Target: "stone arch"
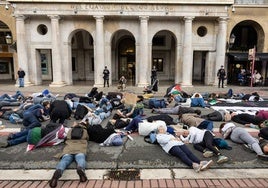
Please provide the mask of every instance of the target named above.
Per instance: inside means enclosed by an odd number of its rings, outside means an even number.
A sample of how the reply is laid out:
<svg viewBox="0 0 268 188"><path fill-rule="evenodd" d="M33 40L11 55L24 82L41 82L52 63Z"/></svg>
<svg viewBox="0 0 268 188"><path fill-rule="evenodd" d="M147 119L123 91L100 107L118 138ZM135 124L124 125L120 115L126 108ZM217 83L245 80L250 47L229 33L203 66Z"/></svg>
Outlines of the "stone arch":
<svg viewBox="0 0 268 188"><path fill-rule="evenodd" d="M261 25L257 22L253 20L243 20L238 23L233 27L229 37L229 39L233 33L235 36L235 41L231 49L229 50L233 50L246 51L250 48L253 48L255 44L258 52L262 52L264 48L264 40L265 36L264 31ZM244 41L244 43L241 42Z"/></svg>
<svg viewBox="0 0 268 188"><path fill-rule="evenodd" d="M112 34L111 41L111 62L112 72L113 74L112 79L117 81L121 76L125 76L128 80L128 84L134 85L135 84L136 76L136 45L136 41L134 36L133 33L125 29L121 29L116 31Z"/></svg>
<svg viewBox="0 0 268 188"><path fill-rule="evenodd" d="M70 54L71 52L69 63L70 61L70 68L72 73L72 77L73 81L94 81L94 71L95 67L94 58L94 42L93 35L88 31L84 29L75 29L69 34L68 41L70 48Z"/></svg>
<svg viewBox="0 0 268 188"><path fill-rule="evenodd" d="M150 67L152 67L154 64L158 70L158 79L162 80L163 81L174 81L177 68L178 65L176 64L177 60L177 39L174 33L168 30L159 30L153 36L152 35L150 40L152 45L151 50L151 63Z"/></svg>

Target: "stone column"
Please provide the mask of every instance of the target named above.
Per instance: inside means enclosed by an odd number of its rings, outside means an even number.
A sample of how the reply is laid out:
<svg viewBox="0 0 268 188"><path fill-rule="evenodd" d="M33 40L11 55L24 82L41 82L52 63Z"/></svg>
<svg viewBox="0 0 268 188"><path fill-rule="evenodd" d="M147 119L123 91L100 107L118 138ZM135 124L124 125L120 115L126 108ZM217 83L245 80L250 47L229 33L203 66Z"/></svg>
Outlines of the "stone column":
<svg viewBox="0 0 268 188"><path fill-rule="evenodd" d="M51 20L51 32L52 52L52 57L53 77L53 81L50 85L50 87L60 87L65 85L65 84L62 79L63 79L63 74L62 69L64 68L62 65L61 54L61 50L60 43L61 41L59 24L60 16L56 15L49 15L49 16Z"/></svg>
<svg viewBox="0 0 268 188"><path fill-rule="evenodd" d="M95 84L94 82L94 87L103 87L103 70L105 66L104 59L104 36L103 23L104 17L102 16L97 16L93 17L96 19L96 35L94 43L95 45L94 51L95 49L94 68L95 66L94 74L94 78ZM110 79L111 77L111 67L110 65L106 65L110 72ZM111 79L110 80L111 82Z"/></svg>
<svg viewBox="0 0 268 188"><path fill-rule="evenodd" d="M151 72L151 70L149 70L149 62L150 64L149 58L149 54L148 49L149 51L148 36L148 23L149 17L147 16L141 16L140 19L140 57L137 63L139 74L138 87L143 87L148 85L149 83Z"/></svg>
<svg viewBox="0 0 268 188"><path fill-rule="evenodd" d="M216 49L216 55L215 72L215 85L219 85L218 84L217 72L220 67L225 64L225 57L226 45L227 27L227 17L222 17L218 19L219 24L218 31ZM224 65L227 74L227 67L225 66ZM226 81L225 84L227 84Z"/></svg>
<svg viewBox="0 0 268 188"><path fill-rule="evenodd" d="M25 22L24 22L26 18L24 15L16 15L16 23L17 41L17 54L19 58L18 59L18 68L22 68L25 72L24 82L24 86L26 87L30 85L33 85L30 81L29 79L31 75L30 74L30 68L28 56L26 39L26 35ZM15 75L17 78L17 72L16 70Z"/></svg>
<svg viewBox="0 0 268 188"><path fill-rule="evenodd" d="M193 57L192 38L192 19L193 21L194 17L185 17L184 20L185 21L184 32L183 50L182 75L182 81L181 85L187 87L191 87L192 85L192 77L193 61Z"/></svg>

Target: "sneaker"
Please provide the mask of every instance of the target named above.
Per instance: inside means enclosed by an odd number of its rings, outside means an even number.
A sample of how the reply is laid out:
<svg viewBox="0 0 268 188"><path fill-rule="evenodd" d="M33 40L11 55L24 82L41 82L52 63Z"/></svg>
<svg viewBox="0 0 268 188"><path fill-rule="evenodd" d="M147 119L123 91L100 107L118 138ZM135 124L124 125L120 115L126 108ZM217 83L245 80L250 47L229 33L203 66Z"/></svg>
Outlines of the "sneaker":
<svg viewBox="0 0 268 188"><path fill-rule="evenodd" d="M207 158L212 157L213 156L213 152L211 151L205 151L203 154L204 157Z"/></svg>
<svg viewBox="0 0 268 188"><path fill-rule="evenodd" d="M196 170L194 171L198 173L201 169L201 165L197 163L193 163L193 169Z"/></svg>
<svg viewBox="0 0 268 188"><path fill-rule="evenodd" d="M262 154L261 155L257 155L258 159L266 161L268 161L268 155Z"/></svg>
<svg viewBox="0 0 268 188"><path fill-rule="evenodd" d="M221 155L218 157L217 163L220 164L227 162L229 160L228 157Z"/></svg>
<svg viewBox="0 0 268 188"><path fill-rule="evenodd" d="M210 166L213 164L213 160L209 160L211 161L202 161L200 162L201 168L200 170L202 171L207 169L211 167Z"/></svg>
<svg viewBox="0 0 268 188"><path fill-rule="evenodd" d="M78 166L77 171L78 176L79 174L80 182L84 182L87 181L87 177L84 170L80 167L79 168Z"/></svg>

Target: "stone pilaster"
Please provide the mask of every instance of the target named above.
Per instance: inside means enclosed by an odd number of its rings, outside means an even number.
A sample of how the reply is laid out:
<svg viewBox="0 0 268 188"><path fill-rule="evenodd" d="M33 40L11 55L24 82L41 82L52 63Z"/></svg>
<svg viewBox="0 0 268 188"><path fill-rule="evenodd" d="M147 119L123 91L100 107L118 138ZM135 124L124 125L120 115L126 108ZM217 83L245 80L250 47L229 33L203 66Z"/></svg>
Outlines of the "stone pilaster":
<svg viewBox="0 0 268 188"><path fill-rule="evenodd" d="M225 56L226 44L227 26L227 17L222 17L218 19L219 24L216 45L216 55L215 72L215 85L218 85L217 71L220 67L220 66L225 64ZM226 68L228 66L224 66L226 70ZM226 71L227 73L227 70Z"/></svg>
<svg viewBox="0 0 268 188"><path fill-rule="evenodd" d="M53 77L53 81L50 85L50 87L60 87L66 85L63 81L63 70L62 72L63 67L62 65L60 45L61 41L59 24L60 16L56 15L49 15L49 16L51 20L51 26L52 34L51 32L52 50L52 57Z"/></svg>
<svg viewBox="0 0 268 188"><path fill-rule="evenodd" d="M25 87L32 85L33 85L30 81L30 72L28 55L27 48L26 36L25 21L26 17L23 15L16 15L16 20L17 44L17 54L19 58L18 59L18 68L22 68L25 71L24 84ZM16 71L16 75L17 77L17 73ZM17 83L16 86L18 86Z"/></svg>
<svg viewBox="0 0 268 188"><path fill-rule="evenodd" d="M104 60L105 59L104 56L104 36L103 23L104 17L102 16L97 16L93 17L96 19L96 29L95 46L95 50L94 67L95 67L94 76L95 83L94 84L95 87L103 87L103 70L105 66L109 69L110 73L110 85L111 83L111 67L110 65L105 65Z"/></svg>
<svg viewBox="0 0 268 188"><path fill-rule="evenodd" d="M143 87L148 85L149 83L151 71L149 69L150 66L149 65L151 61L149 61L149 55L148 32L148 23L149 17L147 16L141 16L140 19L140 55L139 62L137 62L138 69L139 75L138 83L138 87Z"/></svg>
<svg viewBox="0 0 268 188"><path fill-rule="evenodd" d="M184 33L183 50L182 75L182 81L181 85L187 87L191 87L192 85L192 77L193 61L193 57L192 38L192 20L195 18L193 17L185 17L184 20L185 23L184 28Z"/></svg>

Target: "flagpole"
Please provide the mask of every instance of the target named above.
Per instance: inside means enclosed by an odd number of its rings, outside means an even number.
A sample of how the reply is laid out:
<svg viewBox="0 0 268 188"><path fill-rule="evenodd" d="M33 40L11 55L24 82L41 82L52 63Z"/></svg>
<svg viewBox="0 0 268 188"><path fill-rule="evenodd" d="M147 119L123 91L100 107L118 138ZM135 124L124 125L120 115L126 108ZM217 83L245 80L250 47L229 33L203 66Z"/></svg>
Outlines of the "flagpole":
<svg viewBox="0 0 268 188"><path fill-rule="evenodd" d="M255 47L254 45L252 56L252 61L251 74L251 87L253 87L254 74L255 60Z"/></svg>

